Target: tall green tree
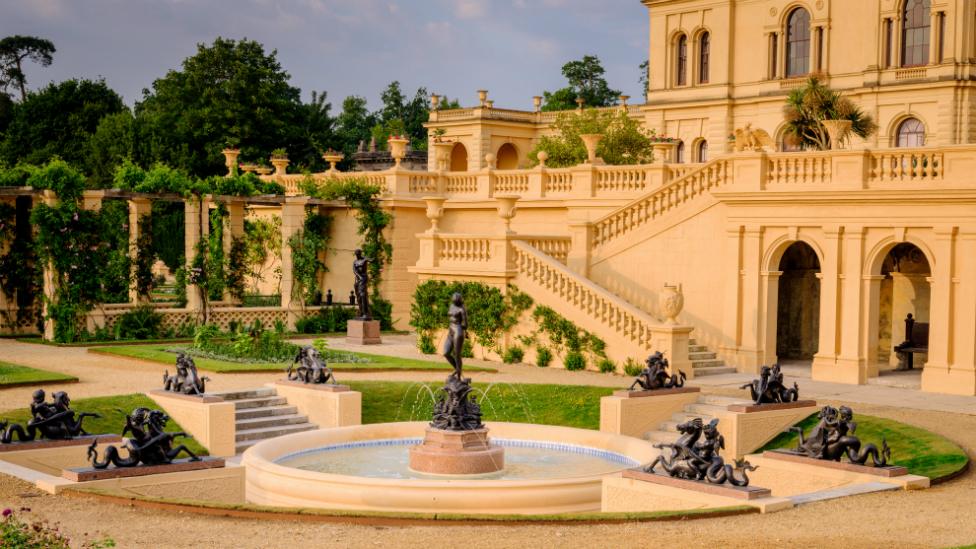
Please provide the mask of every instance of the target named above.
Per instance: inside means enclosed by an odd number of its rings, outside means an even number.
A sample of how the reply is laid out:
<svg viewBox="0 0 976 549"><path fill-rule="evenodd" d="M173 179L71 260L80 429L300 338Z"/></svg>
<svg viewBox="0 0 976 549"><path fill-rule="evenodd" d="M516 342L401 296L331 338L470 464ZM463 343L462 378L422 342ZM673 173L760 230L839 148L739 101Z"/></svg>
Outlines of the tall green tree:
<svg viewBox="0 0 976 549"><path fill-rule="evenodd" d="M110 187L114 180L116 169L126 160L132 160L135 156L134 117L127 108L117 113L106 115L100 120L96 129L89 140L88 174L90 179L96 186Z"/></svg>
<svg viewBox="0 0 976 549"><path fill-rule="evenodd" d="M173 70L154 82L151 90L144 90L142 101L138 102L135 110L146 149L152 161L160 161L197 176L208 176L225 172L221 151L231 138L241 147L242 160L266 160L274 149L283 147L290 151L307 150L309 137L303 134L303 108L299 89L289 83L289 75L278 62L276 50L266 54L263 45L255 41L218 38L210 45L199 44L196 54L184 60L181 70Z"/></svg>
<svg viewBox="0 0 976 549"><path fill-rule="evenodd" d="M291 161L298 165L316 169L324 166L324 162L321 158L321 153L327 149L341 149L342 147L336 133L336 127L337 119L331 115L332 104L327 101L327 92L320 93L313 91L309 102L303 104L301 110L300 144L298 149L288 151Z"/></svg>
<svg viewBox="0 0 976 549"><path fill-rule="evenodd" d="M377 114L379 126L374 128L373 136L384 145L387 137L392 134L404 134L410 138L412 147L418 150L426 149L427 132L423 125L429 119L428 92L426 88L418 88L413 97L409 99L403 92L399 81L393 81L381 94L382 107Z"/></svg>
<svg viewBox="0 0 976 549"><path fill-rule="evenodd" d="M22 102L27 99L26 78L23 67L25 61L31 61L47 67L53 62L53 55L56 50L54 44L50 41L39 37L18 35L14 35L0 39L0 90L5 92L8 87L15 87L19 89Z"/></svg>
<svg viewBox="0 0 976 549"><path fill-rule="evenodd" d="M360 142L368 143L371 138L371 130L377 123L377 117L368 110L366 98L359 96L349 96L343 101L342 110L336 119L336 128L337 138L348 161L356 150Z"/></svg>
<svg viewBox="0 0 976 549"><path fill-rule="evenodd" d="M577 107L576 98L583 98L585 107L604 107L616 105L621 92L610 88L605 78L605 69L597 56L586 55L582 59L568 62L562 68L562 73L567 80L569 85L554 92L544 92L544 104L542 110L547 111L567 110Z"/></svg>
<svg viewBox="0 0 976 549"><path fill-rule="evenodd" d="M786 120L785 137L789 144L803 149L826 150L830 148L830 138L822 122L826 120L850 120L852 124L851 132L861 138L866 138L875 133L878 127L873 118L850 100L825 85L817 77L811 77L804 86L791 91L784 106L784 116Z"/></svg>
<svg viewBox="0 0 976 549"><path fill-rule="evenodd" d="M570 167L587 161L587 151L580 134L602 134L603 138L595 151L609 165L621 165L647 163L653 160L650 132L646 132L638 121L631 118L622 110L600 111L592 107L579 113L569 112L559 114L553 124L554 134L543 136L529 156L533 163L538 163L538 153L543 150L548 154L547 166L555 168Z"/></svg>
<svg viewBox="0 0 976 549"><path fill-rule="evenodd" d="M67 80L27 94L25 101L14 105L13 114L0 147L0 159L12 165L22 162L40 165L57 156L86 173L91 173L90 141L103 117L126 110L121 97L102 80Z"/></svg>

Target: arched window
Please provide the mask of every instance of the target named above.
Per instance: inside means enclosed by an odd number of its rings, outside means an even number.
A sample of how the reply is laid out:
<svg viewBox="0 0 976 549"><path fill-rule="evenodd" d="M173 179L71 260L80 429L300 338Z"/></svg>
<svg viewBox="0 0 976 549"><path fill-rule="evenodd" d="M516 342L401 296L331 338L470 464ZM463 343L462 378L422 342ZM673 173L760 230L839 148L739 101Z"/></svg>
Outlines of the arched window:
<svg viewBox="0 0 976 549"><path fill-rule="evenodd" d="M923 147L925 144L925 128L921 121L915 118L908 118L901 123L898 127L896 141L896 146L900 148L912 148Z"/></svg>
<svg viewBox="0 0 976 549"><path fill-rule="evenodd" d="M902 22L902 47L901 56L902 66L917 66L929 64L929 57L931 24L930 13L930 0L905 0Z"/></svg>
<svg viewBox="0 0 976 549"><path fill-rule="evenodd" d="M699 163L704 163L708 161L708 145L707 141L703 140L698 143L695 161Z"/></svg>
<svg viewBox="0 0 976 549"><path fill-rule="evenodd" d="M699 65L698 69L699 79L699 83L706 84L709 82L710 44L710 34L706 32L699 37Z"/></svg>
<svg viewBox="0 0 976 549"><path fill-rule="evenodd" d="M797 8L791 12L787 21L786 66L786 77L788 78L806 75L809 71L811 35L810 26L810 16L808 10L801 8Z"/></svg>
<svg viewBox="0 0 976 549"><path fill-rule="evenodd" d="M500 170L510 170L517 169L519 161L518 152L514 145L510 143L506 143L499 148L496 157L496 167Z"/></svg>
<svg viewBox="0 0 976 549"><path fill-rule="evenodd" d="M682 35L677 39L676 52L676 86L683 86L687 84L687 55L688 43L687 36Z"/></svg>
<svg viewBox="0 0 976 549"><path fill-rule="evenodd" d="M678 142L675 154L676 157L675 160L678 163L685 163L685 146L683 141L678 141Z"/></svg>
<svg viewBox="0 0 976 549"><path fill-rule="evenodd" d="M453 148L451 152L450 165L450 171L455 172L464 172L468 171L468 155L466 147L462 143L457 143Z"/></svg>

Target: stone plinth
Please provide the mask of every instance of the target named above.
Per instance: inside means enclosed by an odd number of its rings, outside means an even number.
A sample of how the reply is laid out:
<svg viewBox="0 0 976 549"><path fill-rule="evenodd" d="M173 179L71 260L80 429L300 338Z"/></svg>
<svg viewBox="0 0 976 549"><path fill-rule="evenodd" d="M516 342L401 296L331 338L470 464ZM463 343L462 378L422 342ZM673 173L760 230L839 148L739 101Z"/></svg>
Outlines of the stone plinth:
<svg viewBox="0 0 976 549"><path fill-rule="evenodd" d="M768 489L763 496L762 488L756 488L751 491L740 491L727 486L707 485L701 483L639 472L625 471L622 476L607 476L602 479L601 512L645 512L694 510L749 506L756 508L765 513L792 508L794 505L789 498L770 496Z"/></svg>
<svg viewBox="0 0 976 549"><path fill-rule="evenodd" d="M699 396L699 388L688 387L653 391L617 391L611 396L602 397L600 404L600 431L641 438L648 432L658 429L661 423L671 420L672 415L683 410L686 405L696 402Z"/></svg>
<svg viewBox="0 0 976 549"><path fill-rule="evenodd" d="M903 476L908 474L907 468L900 466L891 466L877 467L846 462L817 459L786 450L764 451L763 458L778 460L832 469L888 478Z"/></svg>
<svg viewBox="0 0 976 549"><path fill-rule="evenodd" d="M347 343L359 345L373 345L381 343L380 332L380 322L377 320L358 320L354 319L347 322Z"/></svg>
<svg viewBox="0 0 976 549"><path fill-rule="evenodd" d="M622 476L626 478L689 490L697 491L702 493L738 499L751 500L771 496L771 490L753 486L740 487L729 484L715 484L704 481L687 480L657 473L651 473L632 469L623 471Z"/></svg>
<svg viewBox="0 0 976 549"><path fill-rule="evenodd" d="M815 401L800 401L791 403L753 405L755 404L728 405L726 413L718 411L714 414L721 422L719 429L725 437L725 449L720 453L727 461L740 458L760 448L778 435L819 410Z"/></svg>
<svg viewBox="0 0 976 549"><path fill-rule="evenodd" d="M801 400L792 402L784 403L752 404L730 404L727 408L729 412L748 413L752 413L768 411L789 410L804 408L817 407L817 402L813 400Z"/></svg>
<svg viewBox="0 0 976 549"><path fill-rule="evenodd" d="M76 482L86 482L100 480L134 477L168 473L182 472L225 467L224 459L206 457L196 461L191 461L187 459L176 460L169 464L157 465L149 465L130 467L118 467L110 466L105 469L97 469L90 467L65 469L62 473L63 478Z"/></svg>
<svg viewBox="0 0 976 549"><path fill-rule="evenodd" d="M100 443L117 443L123 441L119 435L109 434L103 434L101 435L89 435L76 437L69 439L57 440L43 439L31 441L5 443L0 445L0 453L30 450L35 450L75 446L87 446L96 440Z"/></svg>
<svg viewBox="0 0 976 549"><path fill-rule="evenodd" d="M308 417L309 421L321 428L331 428L357 425L361 425L362 394L357 391L352 391L348 386L327 384L306 384L296 381L280 380L271 385L276 391L277 395L285 398L290 405L297 407L300 413Z"/></svg>
<svg viewBox="0 0 976 549"><path fill-rule="evenodd" d="M207 449L211 456L227 457L236 455L236 408L234 402L225 402L221 397L213 395L189 395L159 390L147 393L170 417Z"/></svg>
<svg viewBox="0 0 976 549"><path fill-rule="evenodd" d="M503 448L491 445L488 439L488 428L466 431L452 431L428 428L423 443L410 449L410 469L419 472L440 475L473 475L497 472L504 468L504 453Z"/></svg>

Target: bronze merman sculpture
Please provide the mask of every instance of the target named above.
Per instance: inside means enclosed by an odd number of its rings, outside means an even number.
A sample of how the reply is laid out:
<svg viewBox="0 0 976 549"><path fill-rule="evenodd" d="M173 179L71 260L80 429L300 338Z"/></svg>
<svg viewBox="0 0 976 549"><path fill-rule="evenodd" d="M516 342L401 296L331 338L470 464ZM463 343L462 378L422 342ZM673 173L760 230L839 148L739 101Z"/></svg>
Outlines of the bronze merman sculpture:
<svg viewBox="0 0 976 549"><path fill-rule="evenodd" d="M324 359L317 349L312 346L304 346L299 351L293 362L289 367L287 371L287 379L291 381L300 381L307 384L323 384L330 383L334 385L337 384L333 371L327 365ZM296 368L295 364L300 364Z"/></svg>
<svg viewBox="0 0 976 549"><path fill-rule="evenodd" d="M138 407L130 414L126 414L126 422L121 435L131 434L125 444L129 455L123 459L118 448L112 445L106 447L103 460L99 460L96 448L98 442L94 440L88 449L88 457L95 469L104 469L111 465L118 467L134 467L140 465L158 465L169 464L182 452L186 453L191 461L197 461L201 459L184 445L172 446L176 437L191 437L184 432L169 433L164 431L169 417L161 411Z"/></svg>
<svg viewBox="0 0 976 549"><path fill-rule="evenodd" d="M100 414L85 412L77 413L70 408L70 399L66 392L60 391L53 393L51 403L45 402L46 395L43 390L36 390L32 396L32 402L30 406L31 418L26 425L14 424L4 421L0 422L0 443L21 442L32 441L39 437L44 439L55 440L65 440L80 436L88 435L83 426L83 420L87 417L99 418Z"/></svg>
<svg viewBox="0 0 976 549"><path fill-rule="evenodd" d="M842 406L838 409L831 406L825 406L818 414L818 422L811 430L809 436L804 436L802 427L796 426L790 429L798 434L798 444L794 452L811 458L834 461L840 461L845 455L852 464L865 465L869 457L874 467L886 467L890 459L890 450L884 437L880 450L873 442L862 446L860 439L854 435L857 425L853 420L853 412L848 406Z"/></svg>
<svg viewBox="0 0 976 549"><path fill-rule="evenodd" d="M784 383L784 376L778 364L771 367L764 365L761 369L760 377L752 382L741 386L740 389L749 388L752 400L757 404L785 403L798 401L798 387L795 381L792 388L787 388Z"/></svg>
<svg viewBox="0 0 976 549"><path fill-rule="evenodd" d="M167 369L164 373L163 379L164 383L164 390L179 393L190 395L201 395L205 393L205 382L211 380L207 377L201 377L198 372L197 368L193 359L184 353L180 352L177 357L176 364L176 376L170 376Z"/></svg>
<svg viewBox="0 0 976 549"><path fill-rule="evenodd" d="M354 284L354 294L355 300L353 303L358 305L359 316L355 319L367 321L372 320L368 296L369 272L368 273L369 265L374 259L366 257L361 249L355 249L355 259L353 263L353 271L355 279Z"/></svg>
<svg viewBox="0 0 976 549"><path fill-rule="evenodd" d="M632 384L629 389L633 390L635 386L640 386L642 390L655 390L662 389L679 388L683 387L686 379L686 374L680 370L674 375L669 375L669 364L661 352L656 352L647 358L645 367Z"/></svg>
<svg viewBox="0 0 976 549"><path fill-rule="evenodd" d="M688 480L703 481L713 484L729 484L740 487L749 486L748 472L758 468L743 460L736 460L734 466L727 464L719 454L724 447L724 438L717 429L718 419L713 419L708 425L703 424L702 418L695 418L677 426L682 436L672 444L655 444L656 449L670 449L670 455L661 454L643 470L649 473L655 473L655 469L659 463L669 476Z"/></svg>

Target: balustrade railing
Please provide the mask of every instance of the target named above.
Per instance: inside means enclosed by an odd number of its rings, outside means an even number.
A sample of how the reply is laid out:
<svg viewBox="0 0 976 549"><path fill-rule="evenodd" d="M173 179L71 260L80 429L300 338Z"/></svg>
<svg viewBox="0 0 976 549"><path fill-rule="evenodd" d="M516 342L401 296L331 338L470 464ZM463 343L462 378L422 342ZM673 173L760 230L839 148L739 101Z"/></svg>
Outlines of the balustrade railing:
<svg viewBox="0 0 976 549"><path fill-rule="evenodd" d="M769 155L767 163L767 184L814 184L829 183L831 179L831 158L830 153L790 153Z"/></svg>
<svg viewBox="0 0 976 549"><path fill-rule="evenodd" d="M596 191L617 192L623 191L638 192L646 191L648 184L648 166L636 165L631 166L610 166L598 168L597 175Z"/></svg>
<svg viewBox="0 0 976 549"><path fill-rule="evenodd" d="M534 248L558 261L563 264L567 263L572 244L571 237L547 236L528 236L516 235L514 239L522 241L530 245Z"/></svg>
<svg viewBox="0 0 976 549"><path fill-rule="evenodd" d="M442 235L438 238L440 244L438 262L487 262L492 259L491 248L491 239L487 237L452 235Z"/></svg>
<svg viewBox="0 0 976 549"><path fill-rule="evenodd" d="M504 171L493 171L495 182L494 189L496 193L527 193L529 190L529 171L523 170L508 170Z"/></svg>
<svg viewBox="0 0 976 549"><path fill-rule="evenodd" d="M895 149L882 151L873 151L870 156L870 180L876 182L917 181L927 181L942 180L944 176L944 153L936 150L914 149Z"/></svg>

